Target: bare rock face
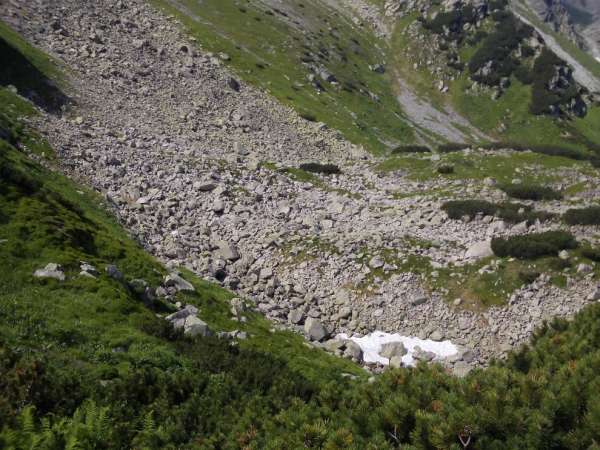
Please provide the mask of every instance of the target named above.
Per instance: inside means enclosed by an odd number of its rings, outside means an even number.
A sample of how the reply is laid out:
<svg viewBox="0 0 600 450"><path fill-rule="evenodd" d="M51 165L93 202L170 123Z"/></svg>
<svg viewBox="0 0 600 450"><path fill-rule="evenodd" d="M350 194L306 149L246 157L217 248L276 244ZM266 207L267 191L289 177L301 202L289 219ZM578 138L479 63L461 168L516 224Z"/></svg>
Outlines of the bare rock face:
<svg viewBox="0 0 600 450"><path fill-rule="evenodd" d="M329 335L329 333L323 324L319 320L315 318L310 317L305 321L304 330L308 338L312 341L321 341Z"/></svg>

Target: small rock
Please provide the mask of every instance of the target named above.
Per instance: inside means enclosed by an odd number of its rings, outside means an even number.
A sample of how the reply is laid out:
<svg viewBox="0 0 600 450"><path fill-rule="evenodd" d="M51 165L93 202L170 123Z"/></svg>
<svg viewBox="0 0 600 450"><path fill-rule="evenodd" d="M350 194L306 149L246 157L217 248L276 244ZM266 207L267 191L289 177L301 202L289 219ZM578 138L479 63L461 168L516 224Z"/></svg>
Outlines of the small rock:
<svg viewBox="0 0 600 450"><path fill-rule="evenodd" d="M182 278L179 274L175 273L171 273L165 277L165 281L164 282L165 286L170 287L174 287L178 292L181 291L195 292L195 289L191 283Z"/></svg>
<svg viewBox="0 0 600 450"><path fill-rule="evenodd" d="M122 281L124 277L123 276L123 275L118 269L115 265L107 265L105 270L107 274L109 277L119 281Z"/></svg>
<svg viewBox="0 0 600 450"><path fill-rule="evenodd" d="M55 279L61 281L65 281L65 275L60 265L53 263L48 263L43 269L39 269L34 272L34 277L39 278L50 278Z"/></svg>
<svg viewBox="0 0 600 450"><path fill-rule="evenodd" d="M317 319L310 317L305 321L304 329L307 336L311 341L320 341L327 337L329 334L323 324Z"/></svg>
<svg viewBox="0 0 600 450"><path fill-rule="evenodd" d="M288 321L293 324L299 324L303 321L304 317L304 312L300 309L293 309L295 310L291 310L288 314Z"/></svg>
<svg viewBox="0 0 600 450"><path fill-rule="evenodd" d="M344 356L350 358L358 363L362 363L363 359L363 352L360 346L355 342L351 340L346 340L345 345Z"/></svg>
<svg viewBox="0 0 600 450"><path fill-rule="evenodd" d="M588 274L592 272L593 271L593 267L591 265L583 263L582 263L577 266L577 273L580 274Z"/></svg>
<svg viewBox="0 0 600 450"><path fill-rule="evenodd" d="M196 316L194 315L189 315L185 320L184 329L184 333L191 336L195 336L200 335L206 337L213 335L207 324Z"/></svg>
<svg viewBox="0 0 600 450"><path fill-rule="evenodd" d="M402 342L390 342L382 345L381 349L379 353L382 357L390 359L395 356L401 357L407 354L407 350Z"/></svg>
<svg viewBox="0 0 600 450"><path fill-rule="evenodd" d="M235 78L231 77L229 77L227 81L227 85L233 90L237 92L241 91L240 90L240 84Z"/></svg>
<svg viewBox="0 0 600 450"><path fill-rule="evenodd" d="M465 253L464 258L467 259L479 259L493 256L494 255L493 251L491 247L491 241L483 241L472 245Z"/></svg>

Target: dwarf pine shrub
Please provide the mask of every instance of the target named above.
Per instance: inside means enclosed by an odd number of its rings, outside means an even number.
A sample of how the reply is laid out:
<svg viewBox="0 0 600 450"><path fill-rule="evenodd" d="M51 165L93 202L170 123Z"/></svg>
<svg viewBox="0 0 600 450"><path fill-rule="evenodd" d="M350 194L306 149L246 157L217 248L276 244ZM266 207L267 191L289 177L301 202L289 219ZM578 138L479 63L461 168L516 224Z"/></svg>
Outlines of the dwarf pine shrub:
<svg viewBox="0 0 600 450"><path fill-rule="evenodd" d="M514 257L520 259L534 259L546 256L556 256L561 250L577 248L578 244L574 236L570 233L563 231L550 231L541 233L533 233L525 235L514 236L506 238L496 238L492 239L492 249L497 256L502 257Z"/></svg>

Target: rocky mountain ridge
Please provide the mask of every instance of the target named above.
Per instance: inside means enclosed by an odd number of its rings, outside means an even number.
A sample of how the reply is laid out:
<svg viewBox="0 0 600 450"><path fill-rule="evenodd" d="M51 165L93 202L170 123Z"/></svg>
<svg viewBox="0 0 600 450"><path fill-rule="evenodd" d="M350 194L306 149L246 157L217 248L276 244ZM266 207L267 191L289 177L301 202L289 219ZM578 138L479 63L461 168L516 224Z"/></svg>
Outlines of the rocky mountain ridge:
<svg viewBox="0 0 600 450"><path fill-rule="evenodd" d="M532 9L547 23L551 24L554 29L571 40L576 44L590 53L598 60L600 57L600 6L595 2L591 2L583 0L527 0Z"/></svg>

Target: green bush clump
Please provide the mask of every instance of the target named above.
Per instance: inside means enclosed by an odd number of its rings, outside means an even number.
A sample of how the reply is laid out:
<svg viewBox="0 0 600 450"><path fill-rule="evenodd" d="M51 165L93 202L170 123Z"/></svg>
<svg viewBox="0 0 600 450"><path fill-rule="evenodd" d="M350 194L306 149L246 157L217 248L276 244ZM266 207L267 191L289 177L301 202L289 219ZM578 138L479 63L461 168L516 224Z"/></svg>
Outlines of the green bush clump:
<svg viewBox="0 0 600 450"><path fill-rule="evenodd" d="M341 173L341 169L337 165L331 164L323 164L311 162L312 163L305 163L300 165L299 168L307 172L314 173L318 173L326 175L339 174Z"/></svg>
<svg viewBox="0 0 600 450"><path fill-rule="evenodd" d="M454 173L454 166L448 164L444 164L437 167L437 171L440 175L441 174L445 175Z"/></svg>
<svg viewBox="0 0 600 450"><path fill-rule="evenodd" d="M521 281L526 284L530 284L534 282L541 274L540 272L533 270L523 270L519 272L518 276Z"/></svg>
<svg viewBox="0 0 600 450"><path fill-rule="evenodd" d="M437 149L439 153L449 153L461 151L471 147L470 146L469 144L461 143L443 143L445 144L440 144Z"/></svg>
<svg viewBox="0 0 600 450"><path fill-rule="evenodd" d="M543 211L536 211L530 206L517 203L503 202L497 204L482 200L454 200L446 202L442 205L442 209L446 212L451 219L458 220L465 216L474 217L478 215L487 216L496 216L510 223L517 223L525 221L530 224L538 220L542 221L549 220L552 216L551 214Z"/></svg>
<svg viewBox="0 0 600 450"><path fill-rule="evenodd" d="M530 184L511 184L501 186L501 190L505 192L510 197L522 200L531 200L535 201L548 200L558 200L562 198L562 194L549 187Z"/></svg>
<svg viewBox="0 0 600 450"><path fill-rule="evenodd" d="M567 210L563 217L564 222L570 225L600 225L600 206L589 206L591 207L576 209L571 209Z"/></svg>
<svg viewBox="0 0 600 450"><path fill-rule="evenodd" d="M518 152L530 151L536 153L543 154L549 156L555 156L582 161L588 159L592 159L590 155L586 154L579 150L568 147L548 145L531 145L512 142L493 142L491 143L487 143L479 144L478 146L486 150L501 150L506 149Z"/></svg>
<svg viewBox="0 0 600 450"><path fill-rule="evenodd" d="M514 236L506 238L496 238L492 239L492 249L495 255L502 257L514 257L520 259L534 259L547 256L556 256L560 250L574 249L577 248L578 244L574 236L568 232L562 231L551 231L540 233L533 233L525 235Z"/></svg>
<svg viewBox="0 0 600 450"><path fill-rule="evenodd" d="M493 14L493 18L497 21L496 29L484 39L482 44L469 61L468 67L471 74L471 79L489 86L496 86L500 84L502 78L510 77L513 72L519 65L519 61L515 60L512 54L519 46L522 41L531 36L533 30L531 26L525 24L516 18L512 13L504 10ZM480 71L491 62L491 69L484 74Z"/></svg>
<svg viewBox="0 0 600 450"><path fill-rule="evenodd" d="M582 257L583 256L595 262L600 262L600 248L588 247L587 247L581 250Z"/></svg>
<svg viewBox="0 0 600 450"><path fill-rule="evenodd" d="M300 112L299 115L304 119L310 122L317 122L317 118L315 114L308 112Z"/></svg>
<svg viewBox="0 0 600 450"><path fill-rule="evenodd" d="M391 153L393 154L416 153L429 153L432 151L430 147L423 145L419 145L413 144L415 145L405 145L399 146L393 149Z"/></svg>
<svg viewBox="0 0 600 450"><path fill-rule="evenodd" d="M559 107L568 103L580 96L579 88L574 82L558 91L554 92L549 91L548 88L550 81L555 75L556 71L556 67L565 65L565 62L558 57L555 53L545 47L541 54L535 61L532 72L533 83L532 90L532 98L529 108L531 113L537 115L560 112Z"/></svg>
<svg viewBox="0 0 600 450"><path fill-rule="evenodd" d="M520 65L515 69L514 74L515 78L521 82L522 84L529 85L533 83L534 79L533 73L532 72L528 67L524 65Z"/></svg>

